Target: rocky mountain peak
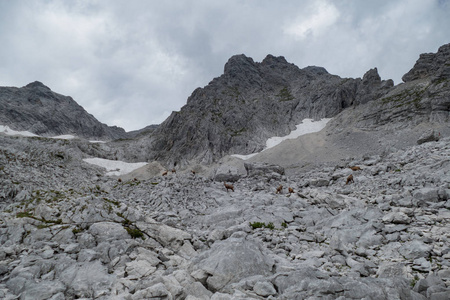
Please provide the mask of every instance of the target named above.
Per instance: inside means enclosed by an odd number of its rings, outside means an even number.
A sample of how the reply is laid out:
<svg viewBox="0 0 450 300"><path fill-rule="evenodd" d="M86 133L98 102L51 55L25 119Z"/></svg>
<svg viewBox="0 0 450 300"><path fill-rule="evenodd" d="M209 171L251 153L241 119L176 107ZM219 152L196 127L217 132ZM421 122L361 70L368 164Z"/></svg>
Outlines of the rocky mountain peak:
<svg viewBox="0 0 450 300"><path fill-rule="evenodd" d="M363 83L367 82L368 83L380 83L381 81L381 77L379 76L377 68L373 68L366 72L363 77Z"/></svg>
<svg viewBox="0 0 450 300"><path fill-rule="evenodd" d="M41 82L39 81L35 81L31 83L30 83L25 86L25 88L44 88L50 90L52 90Z"/></svg>
<svg viewBox="0 0 450 300"><path fill-rule="evenodd" d="M238 55L235 55L230 58L227 62L224 67L224 74L228 74L233 75L238 73L244 69L251 69L255 67L255 63L251 57L247 57L246 55L242 54Z"/></svg>
<svg viewBox="0 0 450 300"><path fill-rule="evenodd" d="M317 75L329 74L327 70L325 68L316 66L310 66L303 68L303 70L309 73L311 73Z"/></svg>
<svg viewBox="0 0 450 300"><path fill-rule="evenodd" d="M45 136L51 136L64 135L68 134L91 139L115 139L127 136L123 128L111 127L101 123L90 114L88 113L70 97L53 92L49 87L38 81L34 81L21 88L11 87L0 87L0 124L9 126L14 130L25 131L29 131L35 134Z"/></svg>
<svg viewBox="0 0 450 300"><path fill-rule="evenodd" d="M421 54L419 58L412 69L401 78L405 83L411 81L428 77L433 76L437 78L450 78L450 43L440 47L437 53L429 53Z"/></svg>
<svg viewBox="0 0 450 300"><path fill-rule="evenodd" d="M283 56L279 56L277 57L270 54L265 57L265 58L261 63L262 65L266 65L283 64L288 64L287 60Z"/></svg>
<svg viewBox="0 0 450 300"><path fill-rule="evenodd" d="M225 65L223 75L216 78L203 88L196 89L188 99L187 104L178 112L173 114L154 131L146 143L151 150L143 154L146 160L158 160L173 166L183 164L188 161L195 160L202 163L211 163L228 154L248 154L260 151L265 147L265 142L269 137L286 135L305 118L319 119L333 117L347 107L371 101L377 97L386 93L391 85L381 80L376 69L370 71L366 74L363 85L361 79L343 79L338 76L329 74L323 67L312 66L301 69L281 56L277 57L268 54L261 64L242 54L231 57Z"/></svg>

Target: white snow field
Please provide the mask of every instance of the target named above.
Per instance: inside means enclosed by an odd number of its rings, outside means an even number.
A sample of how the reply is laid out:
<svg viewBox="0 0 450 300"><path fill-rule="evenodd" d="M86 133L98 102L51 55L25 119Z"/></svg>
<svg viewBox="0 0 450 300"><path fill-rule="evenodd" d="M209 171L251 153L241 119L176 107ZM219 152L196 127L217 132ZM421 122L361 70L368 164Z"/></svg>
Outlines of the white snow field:
<svg viewBox="0 0 450 300"><path fill-rule="evenodd" d="M325 118L318 121L314 121L313 119L304 119L301 124L296 125L296 129L292 131L288 135L281 137L275 137L269 138L266 142L266 146L261 152L244 155L235 154L231 156L246 160L268 149L272 148L276 146L285 140L291 139L295 139L303 135L307 134L321 131L332 118Z"/></svg>
<svg viewBox="0 0 450 300"><path fill-rule="evenodd" d="M3 133L7 135L17 136L18 135L29 137L37 137L39 136L35 134L27 131L16 131L9 128L9 126L1 125L0 126L0 133Z"/></svg>
<svg viewBox="0 0 450 300"><path fill-rule="evenodd" d="M9 126L5 125L0 125L0 133L3 133L7 135L14 136L18 136L18 135L26 137L42 137L40 136L28 131L18 131L12 130ZM64 139L68 140L71 139L75 139L78 137L77 136L66 134L68 135L62 135L50 137L48 138L59 139ZM90 141L88 142L95 143L107 143L104 141Z"/></svg>
<svg viewBox="0 0 450 300"><path fill-rule="evenodd" d="M108 176L120 176L131 172L148 164L147 162L129 163L121 161L110 160L99 158L87 158L82 161L92 164L105 168L108 172L105 174Z"/></svg>

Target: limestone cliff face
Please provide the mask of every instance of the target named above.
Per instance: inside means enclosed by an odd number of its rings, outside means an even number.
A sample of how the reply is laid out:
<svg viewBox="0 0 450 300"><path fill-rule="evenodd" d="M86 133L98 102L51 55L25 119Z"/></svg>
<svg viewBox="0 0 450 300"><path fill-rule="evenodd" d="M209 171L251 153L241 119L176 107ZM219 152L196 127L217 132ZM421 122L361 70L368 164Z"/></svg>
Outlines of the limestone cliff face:
<svg viewBox="0 0 450 300"><path fill-rule="evenodd" d="M151 136L140 142L150 149L145 159L165 161L169 166L193 160L202 163L211 163L230 153L248 154L262 150L268 137L286 135L304 118L320 119L334 116L347 107L369 102L389 92L393 85L392 80L382 81L376 69L369 70L362 79L342 78L328 73L324 68L312 66L301 69L286 61L284 57L276 57L269 55L260 63L244 55L235 55L225 64L223 76L213 79L206 87L196 89L188 99L186 104L179 112L175 112L153 132Z"/></svg>
<svg viewBox="0 0 450 300"><path fill-rule="evenodd" d="M444 124L450 122L450 43L440 47L437 53L426 54L422 54L412 69L402 77L404 82L390 89L388 93L381 96L366 105L363 105L354 110L344 112L328 125L338 130L343 127L353 127L365 130L393 130L411 128L421 123L427 123Z"/></svg>
<svg viewBox="0 0 450 300"><path fill-rule="evenodd" d="M66 134L71 134L86 138L105 139L113 139L125 137L126 133L122 128L116 127L110 127L99 122L95 117L88 113L70 97L61 95L54 92L49 88L40 82L36 81L21 88L11 87L0 87L0 124L9 126L15 130L29 131L42 136L52 136Z"/></svg>

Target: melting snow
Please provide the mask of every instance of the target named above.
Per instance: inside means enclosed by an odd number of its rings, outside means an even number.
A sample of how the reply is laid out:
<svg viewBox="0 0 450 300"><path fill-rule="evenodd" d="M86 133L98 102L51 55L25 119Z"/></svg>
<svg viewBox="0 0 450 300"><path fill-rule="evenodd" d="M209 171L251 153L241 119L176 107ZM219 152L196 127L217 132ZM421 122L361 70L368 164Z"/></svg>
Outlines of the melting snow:
<svg viewBox="0 0 450 300"><path fill-rule="evenodd" d="M35 134L28 131L16 131L9 128L9 126L0 125L0 133L3 133L7 135L15 135L13 136L19 135L29 137L35 137L39 136Z"/></svg>
<svg viewBox="0 0 450 300"><path fill-rule="evenodd" d="M7 135L16 136L21 135L19 136L32 137L42 137L40 136L28 131L18 131L12 130L9 126L1 125L0 126L0 133L3 133ZM58 139L64 139L68 140L69 139L73 139L77 138L77 136L66 134L68 135L62 135L51 137L49 138ZM104 141L89 141L92 143L107 143Z"/></svg>
<svg viewBox="0 0 450 300"><path fill-rule="evenodd" d="M291 131L291 133L283 137L275 137L269 138L266 142L266 146L261 152L274 147L281 143L282 141L290 139L295 139L303 135L315 132L321 131L332 118L325 118L318 121L313 121L313 119L304 119L301 124L297 125L295 130ZM258 154L259 153L255 153L247 155L240 155L236 154L231 156L246 160Z"/></svg>
<svg viewBox="0 0 450 300"><path fill-rule="evenodd" d="M60 136L55 136L50 138L57 139L73 139L77 137L73 135L58 135Z"/></svg>
<svg viewBox="0 0 450 300"><path fill-rule="evenodd" d="M134 163L129 163L121 161L110 160L98 158L87 158L82 160L85 161L85 162L99 166L105 168L108 172L105 174L108 176L118 176L126 174L131 172L135 170L148 164L148 163L144 162Z"/></svg>

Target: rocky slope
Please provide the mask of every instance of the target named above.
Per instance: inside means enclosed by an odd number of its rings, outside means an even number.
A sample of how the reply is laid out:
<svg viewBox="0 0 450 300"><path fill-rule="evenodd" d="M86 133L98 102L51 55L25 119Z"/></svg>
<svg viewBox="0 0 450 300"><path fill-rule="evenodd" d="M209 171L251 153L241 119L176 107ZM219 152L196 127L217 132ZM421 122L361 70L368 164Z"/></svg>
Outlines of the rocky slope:
<svg viewBox="0 0 450 300"><path fill-rule="evenodd" d="M283 169L257 164L247 164L247 171L234 185L234 191L227 191L222 183L189 173L171 173L142 180L137 179L121 180L105 176L105 170L80 161L80 152L70 146L75 142L40 138L0 137L0 299L11 299L304 299L448 299L450 289L450 138L428 142L382 156L349 157L332 166L319 166L298 175L285 176ZM348 175L353 175L354 182L346 185ZM359 166L361 170L353 171L347 166ZM280 194L275 190L282 184Z"/></svg>
<svg viewBox="0 0 450 300"><path fill-rule="evenodd" d="M237 55L230 58L224 69L224 74L210 82L206 87L196 89L188 99L187 103L179 112L175 112L150 135L140 140L137 145L150 150L140 155L147 160L160 160L171 166L184 165L191 160L202 163L213 163L228 153L248 154L262 150L268 137L285 135L305 118L317 118L333 117L347 107L368 102L389 92L393 85L391 80L381 81L376 69L369 70L362 79L341 78L330 74L322 67L309 67L302 69L288 62L282 57L267 56L260 64L243 55Z"/></svg>
<svg viewBox="0 0 450 300"><path fill-rule="evenodd" d="M125 131L121 128L115 126L111 127L101 123L91 115L89 114L70 97L61 95L54 92L40 82L36 81L21 88L9 87L0 87L0 125L7 125L14 130L23 131L29 131L36 134L44 136L55 136L69 134L90 139L103 139L108 140L126 137Z"/></svg>
<svg viewBox="0 0 450 300"><path fill-rule="evenodd" d="M60 140L41 137L28 138L0 135L0 299L7 299L280 299L447 299L450 292L450 186L449 71L450 45L445 45L435 54L422 55L414 67L405 77L405 83L394 87L380 80L374 69L360 79L340 79L317 67L300 69L279 58L269 57L259 64L244 56L233 57L225 68L225 74L203 89L196 90L186 106L157 128L149 128L153 137L95 145L84 140ZM212 161L231 151L257 149L265 134L280 135L304 117L323 117L336 115L323 131L285 142L246 161L224 157L218 164L181 170L183 160ZM168 165L155 163L120 178L107 176L105 170L82 161L87 155L112 159L156 157ZM223 135L234 123L251 129L235 136L239 143L222 144ZM262 108L255 106L253 118L246 118L242 111L249 112L240 102L249 103L252 94L261 95ZM167 140L176 136L183 119L192 129L187 137L179 136L184 143L167 146ZM218 132L211 129L210 136L203 137L196 130L207 124L217 124L211 118L216 110ZM214 95L221 95L231 106L214 106ZM278 116L274 108L290 111L289 122ZM176 170L162 177L162 171L176 163ZM250 79L260 83L253 91L242 88L252 86ZM226 189L222 181L233 181L233 190ZM238 86L238 93L226 94L230 87ZM162 148L163 152L149 152L149 146ZM175 131L165 132L171 123ZM264 132L251 139L251 133ZM269 118L279 120L273 126ZM288 84L292 80L300 85Z"/></svg>

